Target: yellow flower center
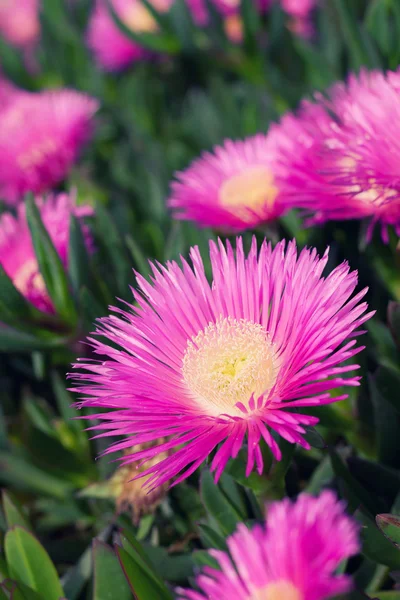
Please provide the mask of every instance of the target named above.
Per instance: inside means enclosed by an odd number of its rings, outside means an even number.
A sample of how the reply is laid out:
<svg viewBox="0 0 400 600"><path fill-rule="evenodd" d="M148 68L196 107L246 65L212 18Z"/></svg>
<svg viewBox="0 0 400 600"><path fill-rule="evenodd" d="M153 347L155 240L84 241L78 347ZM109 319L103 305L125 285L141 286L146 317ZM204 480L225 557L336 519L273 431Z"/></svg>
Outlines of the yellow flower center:
<svg viewBox="0 0 400 600"><path fill-rule="evenodd" d="M234 175L223 183L220 189L219 197L221 205L235 214L246 222L252 222L254 215L263 216L270 209L271 209L278 194L278 189L275 185L273 175L269 169L263 166L259 166L249 168L243 172Z"/></svg>
<svg viewBox="0 0 400 600"><path fill-rule="evenodd" d="M44 294L47 294L46 286L42 276L39 271L36 259L32 258L21 266L21 267L17 272L13 281L16 288L25 296L29 290L33 288L38 291Z"/></svg>
<svg viewBox="0 0 400 600"><path fill-rule="evenodd" d="M239 401L247 407L252 396L257 400L261 396L266 394L275 384L277 372L277 360L274 346L269 337L268 333L262 325L244 319L238 320L228 317L221 318L215 323L210 323L205 329L189 340L183 360L183 378L190 392L210 414L217 415L221 414L238 415L244 414L235 406Z"/></svg>
<svg viewBox="0 0 400 600"><path fill-rule="evenodd" d="M303 600L303 596L301 592L291 583L287 581L281 580L270 584L252 594L251 598L248 600Z"/></svg>
<svg viewBox="0 0 400 600"><path fill-rule="evenodd" d="M157 23L146 7L139 0L132 3L132 5L124 16L123 20L127 27L138 33L151 33L157 31L158 27Z"/></svg>
<svg viewBox="0 0 400 600"><path fill-rule="evenodd" d="M237 43L241 42L243 38L243 25L242 20L239 15L233 14L226 18L224 24L225 31L228 37L232 42Z"/></svg>

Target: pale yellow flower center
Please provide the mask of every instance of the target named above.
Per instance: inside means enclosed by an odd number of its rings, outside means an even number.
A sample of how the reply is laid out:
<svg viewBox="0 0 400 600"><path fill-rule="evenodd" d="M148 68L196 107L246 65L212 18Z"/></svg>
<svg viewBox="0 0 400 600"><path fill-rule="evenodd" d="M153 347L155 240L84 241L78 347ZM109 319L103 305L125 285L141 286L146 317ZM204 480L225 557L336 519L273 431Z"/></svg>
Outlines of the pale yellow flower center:
<svg viewBox="0 0 400 600"><path fill-rule="evenodd" d="M15 286L24 296L28 292L29 288L33 288L39 292L46 294L46 286L42 276L39 271L36 259L33 258L26 262L25 262L17 272L13 280Z"/></svg>
<svg viewBox="0 0 400 600"><path fill-rule="evenodd" d="M152 33L157 31L158 27L157 23L146 7L139 1L135 1L129 9L124 16L124 23L133 31L140 33Z"/></svg>
<svg viewBox="0 0 400 600"><path fill-rule="evenodd" d="M49 138L45 139L33 147L23 152L19 155L17 160L18 164L23 171L28 171L40 165L43 161L49 154L54 153L57 148L56 142Z"/></svg>
<svg viewBox="0 0 400 600"><path fill-rule="evenodd" d="M247 407L252 396L257 400L271 389L275 383L277 374L277 360L274 346L269 337L268 333L262 325L244 319L238 320L228 317L210 324L202 331L188 341L187 347L183 360L183 378L191 394L210 414L217 415L221 414L236 415L244 414L235 406L239 401Z"/></svg>
<svg viewBox="0 0 400 600"><path fill-rule="evenodd" d="M237 14L233 14L226 18L224 24L225 31L229 39L235 43L239 43L243 38L243 25L241 17Z"/></svg>
<svg viewBox="0 0 400 600"><path fill-rule="evenodd" d="M270 584L252 594L249 600L303 600L303 596L301 592L291 583L287 581L282 580Z"/></svg>
<svg viewBox="0 0 400 600"><path fill-rule="evenodd" d="M251 222L254 214L261 215L271 209L278 194L278 189L275 184L273 175L269 169L263 166L251 167L240 173L235 174L224 182L220 189L219 196L221 205L244 220Z"/></svg>
<svg viewBox="0 0 400 600"><path fill-rule="evenodd" d="M371 187L363 191L361 191L360 185L346 186L346 192L355 195L358 200L367 204L374 204L377 209L384 205L391 196L397 195L397 193L394 189L388 188L387 189L377 185L376 178L375 180L372 176L368 181ZM347 157L339 161L340 166L351 172L356 166L357 159L351 157Z"/></svg>

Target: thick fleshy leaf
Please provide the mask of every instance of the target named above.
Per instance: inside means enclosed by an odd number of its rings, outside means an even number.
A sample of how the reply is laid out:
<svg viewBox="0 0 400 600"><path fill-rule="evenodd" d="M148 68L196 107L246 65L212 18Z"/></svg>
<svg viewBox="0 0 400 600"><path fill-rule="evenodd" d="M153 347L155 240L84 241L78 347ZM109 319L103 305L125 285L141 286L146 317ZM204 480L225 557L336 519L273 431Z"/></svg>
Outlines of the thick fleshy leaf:
<svg viewBox="0 0 400 600"><path fill-rule="evenodd" d="M212 522L216 524L223 536L227 536L233 533L241 519L241 515L221 490L218 484L216 485L210 471L205 469L201 475L200 492L203 503Z"/></svg>
<svg viewBox="0 0 400 600"><path fill-rule="evenodd" d="M58 313L67 324L76 324L77 315L75 307L71 297L69 282L60 258L43 223L38 209L32 197L26 201L26 214L29 227L35 252L41 273L45 282L47 290L51 298Z"/></svg>
<svg viewBox="0 0 400 600"><path fill-rule="evenodd" d="M381 514L376 516L376 521L378 526L383 533L396 547L400 549L400 517L395 515L387 514Z"/></svg>
<svg viewBox="0 0 400 600"><path fill-rule="evenodd" d="M129 585L137 600L148 600L152 598L159 600L172 600L172 595L165 586L162 587L157 584L153 578L149 577L147 571L143 567L141 561L132 557L127 551L116 545L115 551Z"/></svg>
<svg viewBox="0 0 400 600"><path fill-rule="evenodd" d="M121 565L114 551L106 544L98 540L94 540L93 547L94 575L94 581L93 600L111 600L118 597L118 600L131 600L132 596L130 588L125 576L122 570Z"/></svg>
<svg viewBox="0 0 400 600"><path fill-rule="evenodd" d="M3 491L2 497L3 503L3 508L8 528L11 528L17 525L21 526L28 530L31 530L31 527L26 517L23 512L22 508L17 501L9 492Z"/></svg>
<svg viewBox="0 0 400 600"><path fill-rule="evenodd" d="M39 593L46 589L46 600L58 600L64 596L57 572L49 556L44 548L34 536L26 530L17 526L7 532L4 543L5 554L10 573L11 578L15 578Z"/></svg>

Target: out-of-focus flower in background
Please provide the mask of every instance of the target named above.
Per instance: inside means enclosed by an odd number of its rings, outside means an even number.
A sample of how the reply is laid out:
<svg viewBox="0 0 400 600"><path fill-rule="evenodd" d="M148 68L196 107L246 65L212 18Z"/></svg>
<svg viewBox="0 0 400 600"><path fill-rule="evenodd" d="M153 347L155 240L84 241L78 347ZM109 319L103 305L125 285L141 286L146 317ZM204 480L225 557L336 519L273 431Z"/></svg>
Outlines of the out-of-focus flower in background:
<svg viewBox="0 0 400 600"><path fill-rule="evenodd" d="M400 71L387 73L362 71L359 76L351 75L346 83L337 83L328 91L327 96L317 95L316 102L303 102L297 116L287 117L308 137L307 152L293 152L290 147L281 149L284 156L283 161L287 174L286 184L292 188L292 195L299 205L315 213L310 223L320 223L330 220L357 219L369 219L370 224L367 234L367 241L371 237L374 225L380 222L383 240L388 242L388 227L392 226L400 235L400 187L399 172L400 150ZM273 128L285 130L287 123L283 122Z"/></svg>
<svg viewBox="0 0 400 600"><path fill-rule="evenodd" d="M193 473L220 443L211 465L218 479L230 458L237 455L247 436L248 440L247 477L255 466L260 474L264 470L260 442L263 437L277 460L281 458L280 449L269 429L309 450L304 427L318 423L318 418L297 412L297 408L315 406L342 400L345 396L331 397L330 391L345 385L359 386L359 377L343 378L343 374L358 368L356 364L342 364L363 349L356 346L357 328L372 316L362 299L366 289L352 297L357 284L357 272L351 272L344 262L324 278L322 274L328 260L328 251L320 259L315 250L304 249L298 256L295 242L280 242L274 249L264 241L259 250L254 236L250 252L245 255L242 239L238 238L235 252L231 245L209 243L213 281L209 284L198 248L191 248L192 267L182 258L182 268L175 262L153 267L152 282L137 275L139 290L133 292L137 306L114 310L115 315L98 320L95 335L88 339L100 361L76 363L77 372L73 375L80 398L79 407L98 408L102 411L90 417L102 421L94 427L103 435L123 435L125 439L110 446L105 453L121 450L165 437L168 441L130 455L130 461L147 460L173 449L172 455L144 471L147 488L152 489L178 476L176 483Z"/></svg>
<svg viewBox="0 0 400 600"><path fill-rule="evenodd" d="M26 50L32 50L40 36L40 32L39 11L40 7L39 0L0 0L0 37L4 38L6 42L18 48Z"/></svg>
<svg viewBox="0 0 400 600"><path fill-rule="evenodd" d="M15 88L3 81L0 85L0 199L11 205L19 202L26 192L42 193L50 190L64 179L76 160L82 147L92 132L92 119L99 106L97 100L82 93L70 89L48 90L37 93L31 93Z"/></svg>
<svg viewBox="0 0 400 600"><path fill-rule="evenodd" d="M229 553L213 550L209 553L219 564L220 569L206 566L196 580L199 591L179 589L178 593L181 600L247 600L251 599L284 600L324 600L347 592L353 587L349 575L340 575L334 573L342 561L356 554L360 549L359 526L355 520L345 514L345 505L330 491L325 491L317 498L304 494L300 495L296 502L286 499L269 506L265 526L256 525L251 531L243 523L227 541Z"/></svg>
<svg viewBox="0 0 400 600"><path fill-rule="evenodd" d="M45 283L39 269L26 217L25 204L19 204L16 217L7 211L0 216L0 263L16 287L24 297L40 310L47 313L54 313L54 308L47 292ZM92 215L93 209L89 206L77 206L73 195L63 194L37 199L36 201L42 220L64 266L68 268L69 246L69 229L70 215L74 215L80 219ZM83 224L83 231L88 250L92 251L92 238L88 227Z"/></svg>
<svg viewBox="0 0 400 600"><path fill-rule="evenodd" d="M308 38L312 36L314 32L314 29L312 21L312 14L319 0L280 0L282 8L290 16L289 27L293 32L302 37Z"/></svg>
<svg viewBox="0 0 400 600"><path fill-rule="evenodd" d="M202 226L209 226L221 231L239 231L259 226L265 223L275 220L295 204L285 197L284 177L281 185L277 178L284 168L278 161L280 155L277 151L276 136L282 137L281 132L275 134L259 134L241 141L228 140L221 146L214 147L212 153L207 152L193 162L186 170L175 173L175 180L171 185L171 192L168 204L173 210L176 218L193 221ZM300 141L293 142L287 136L287 143L298 152L301 148Z"/></svg>
<svg viewBox="0 0 400 600"><path fill-rule="evenodd" d="M90 19L87 34L87 42L100 66L109 71L124 69L134 63L151 57L152 53L124 34L113 20L112 16L105 0L97 0L96 5ZM112 0L115 11L123 23L135 33L155 33L158 28L157 23L148 10L140 0ZM174 0L152 0L153 7L160 12L166 12Z"/></svg>

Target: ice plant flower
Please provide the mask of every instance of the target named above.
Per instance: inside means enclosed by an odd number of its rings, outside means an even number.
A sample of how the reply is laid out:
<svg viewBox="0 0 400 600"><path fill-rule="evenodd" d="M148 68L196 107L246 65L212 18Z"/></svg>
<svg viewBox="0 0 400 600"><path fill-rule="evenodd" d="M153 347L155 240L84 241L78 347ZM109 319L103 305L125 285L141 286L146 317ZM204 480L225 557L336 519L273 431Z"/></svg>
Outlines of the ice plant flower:
<svg viewBox="0 0 400 600"><path fill-rule="evenodd" d="M367 234L367 241L371 238L374 225L380 222L383 240L388 241L388 226L392 227L400 236L400 181L399 176L400 145L397 133L400 128L400 71L387 73L362 71L359 76L351 75L346 83L337 83L327 92L327 98L318 95L315 102L303 102L296 118L312 139L307 152L298 154L286 152L283 159L288 173L286 184L292 187L292 193L298 204L315 213L312 223L320 223L329 220L358 219L368 219L370 224Z"/></svg>
<svg viewBox="0 0 400 600"><path fill-rule="evenodd" d="M314 31L312 20L312 14L319 0L280 0L282 8L290 17L289 27L293 32L302 37L306 38L311 37Z"/></svg>
<svg viewBox="0 0 400 600"><path fill-rule="evenodd" d="M16 217L7 211L0 216L0 264L12 281L14 285L26 299L40 310L46 313L54 313L54 308L46 288L45 283L39 269L26 217L25 205L21 204L18 208ZM76 206L75 199L72 195L60 194L46 199L38 198L36 202L41 214L42 220L48 232L64 266L68 268L69 246L69 228L70 214L74 215L80 219L93 213L90 206ZM92 250L92 240L89 229L83 225L83 231L85 236L88 249Z"/></svg>
<svg viewBox="0 0 400 600"><path fill-rule="evenodd" d="M134 63L151 57L151 53L122 32L114 21L105 0L97 0L94 10L90 19L87 34L87 42L100 66L107 70L111 71L124 69ZM135 33L155 33L158 28L157 22L140 0L112 0L114 9L123 23ZM173 0L152 0L152 4L160 12L166 12L170 7Z"/></svg>
<svg viewBox="0 0 400 600"><path fill-rule="evenodd" d="M16 89L4 83L0 88L0 199L9 204L16 204L26 192L42 193L48 191L63 180L76 160L83 144L87 141L92 129L92 118L98 107L98 102L85 94L66 89L45 91L37 93L31 93Z"/></svg>
<svg viewBox="0 0 400 600"><path fill-rule="evenodd" d="M113 309L114 315L98 320L96 333L89 340L100 361L78 361L74 391L80 394L78 406L102 409L90 417L103 422L95 426L103 436L120 435L125 438L108 447L107 453L166 437L168 441L125 457L123 462L151 459L158 454L173 449L172 455L146 470L146 486L150 489L176 477L175 484L188 476L219 446L211 464L218 479L230 457L236 457L247 436L248 443L247 475L256 467L260 474L264 469L259 443L263 437L278 461L282 455L271 429L290 442L310 448L304 436L306 426L317 424L318 418L296 412L303 407L311 407L340 400L346 396L331 397L330 391L344 385L357 386L360 377L343 378L343 374L359 367L354 364L342 364L362 349L356 346L357 327L372 316L365 313L368 304L359 302L367 290L351 297L357 283L357 274L344 262L324 278L322 273L328 259L328 251L320 259L315 250L305 249L298 255L295 242L281 242L273 249L265 240L258 251L255 237L246 256L240 236L236 244L236 253L230 244L209 242L213 283L208 282L198 247L191 248L192 268L182 257L182 264L152 265L153 275L151 283L137 274L138 290L132 290L137 306Z"/></svg>
<svg viewBox="0 0 400 600"><path fill-rule="evenodd" d="M10 44L18 48L27 50L33 48L38 40L40 35L39 8L39 0L0 0L0 37L2 37Z"/></svg>
<svg viewBox="0 0 400 600"><path fill-rule="evenodd" d="M205 567L196 580L199 591L178 589L179 600L300 600L325 600L347 592L352 588L350 576L335 574L335 570L343 560L360 552L359 528L355 520L346 515L344 506L331 491L324 491L316 498L306 494L300 495L295 503L288 499L270 505L265 524L255 526L251 531L243 524L239 525L236 531L227 541L229 553L213 550L209 553L219 564L220 569Z"/></svg>
<svg viewBox="0 0 400 600"><path fill-rule="evenodd" d="M173 209L176 218L192 220L201 226L209 226L219 230L230 231L241 231L274 220L287 210L287 206L283 204L284 197L275 176L276 161L275 140L269 135L259 134L241 141L226 140L223 146L215 146L212 153L208 152L204 153L185 170L175 174L176 181L172 183L168 204Z"/></svg>

